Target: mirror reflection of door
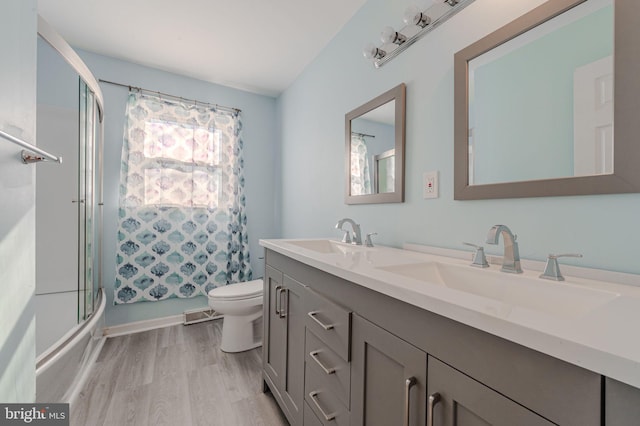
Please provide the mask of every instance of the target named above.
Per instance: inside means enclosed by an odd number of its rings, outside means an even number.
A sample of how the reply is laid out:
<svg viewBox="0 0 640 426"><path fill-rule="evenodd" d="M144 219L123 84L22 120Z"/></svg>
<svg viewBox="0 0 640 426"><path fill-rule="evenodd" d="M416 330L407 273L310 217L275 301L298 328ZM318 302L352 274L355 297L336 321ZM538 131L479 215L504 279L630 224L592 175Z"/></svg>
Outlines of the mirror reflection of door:
<svg viewBox="0 0 640 426"><path fill-rule="evenodd" d="M604 58L579 67L574 72L574 176L587 176L613 173L613 56L608 56Z"/></svg>
<svg viewBox="0 0 640 426"><path fill-rule="evenodd" d="M374 187L375 193L386 193L393 192L395 187L395 149L391 149L378 155L373 155L374 173Z"/></svg>

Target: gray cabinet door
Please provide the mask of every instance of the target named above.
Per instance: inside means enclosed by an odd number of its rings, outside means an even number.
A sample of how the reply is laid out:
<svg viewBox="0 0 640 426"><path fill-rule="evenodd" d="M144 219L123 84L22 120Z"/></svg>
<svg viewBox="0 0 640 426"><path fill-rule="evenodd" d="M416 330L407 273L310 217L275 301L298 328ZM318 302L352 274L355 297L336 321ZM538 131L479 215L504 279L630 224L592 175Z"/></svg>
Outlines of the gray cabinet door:
<svg viewBox="0 0 640 426"><path fill-rule="evenodd" d="M407 413L409 417L409 425L424 425L426 414L425 410L427 359L426 353L357 315L353 315L352 326L352 342L351 425L378 426L405 425Z"/></svg>
<svg viewBox="0 0 640 426"><path fill-rule="evenodd" d="M284 289L283 282L283 274L279 271L269 266L266 266L263 305L263 323L264 327L263 342L263 367L267 376L271 381L274 388L272 392L277 393L281 397L280 393L284 379L286 364L286 320L280 315L280 307L282 300L282 293Z"/></svg>
<svg viewBox="0 0 640 426"><path fill-rule="evenodd" d="M304 293L307 289L298 282L285 275L284 280L284 287L280 309L280 315L286 324L286 336L285 343L286 365L281 392L285 405L291 416L290 422L294 425L302 425L303 416L304 379L305 345L305 320L306 310L304 304Z"/></svg>
<svg viewBox="0 0 640 426"><path fill-rule="evenodd" d="M553 424L540 416L436 359L429 356L428 375L428 401L433 399L433 410L429 409L427 415L433 415L433 426L486 426L490 425L499 426L549 426Z"/></svg>
<svg viewBox="0 0 640 426"><path fill-rule="evenodd" d="M605 388L606 395L605 400L606 405L605 412L605 426L621 426L636 425L640 424L640 389L631 386L606 377Z"/></svg>
<svg viewBox="0 0 640 426"><path fill-rule="evenodd" d="M304 286L296 281L284 275L279 271L267 265L265 276L264 299L264 310L263 367L267 382L276 399L280 402L286 417L292 425L301 425L303 420L304 368L304 350L305 344L304 337L305 333L304 322L305 311L303 294L306 290Z"/></svg>

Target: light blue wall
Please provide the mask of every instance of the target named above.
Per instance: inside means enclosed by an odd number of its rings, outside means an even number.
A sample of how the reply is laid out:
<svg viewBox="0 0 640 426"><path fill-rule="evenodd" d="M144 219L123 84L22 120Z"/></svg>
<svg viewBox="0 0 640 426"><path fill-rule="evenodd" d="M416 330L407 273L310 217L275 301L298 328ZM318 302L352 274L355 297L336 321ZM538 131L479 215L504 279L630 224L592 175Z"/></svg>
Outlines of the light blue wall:
<svg viewBox="0 0 640 426"><path fill-rule="evenodd" d="M247 208L251 261L255 277L262 277L264 268L262 248L258 246L258 239L278 237L281 233L279 227L278 177L279 149L277 138L276 102L274 98L254 94L185 77L82 51L77 52L97 78L158 91L186 98L236 107L242 109L243 129ZM117 225L118 191L125 108L128 92L126 88L101 83L105 104L104 189L104 236L103 281L107 296L106 325L110 326L124 323L180 314L186 309L207 306L206 297L198 297L191 299L173 299L151 303L138 303L130 305L113 305L113 291L115 276L115 256Z"/></svg>
<svg viewBox="0 0 640 426"><path fill-rule="evenodd" d="M365 43L376 40L385 24L401 27L403 12L414 0L369 0L328 46L278 100L282 142L282 229L284 237L340 237L333 227L337 219L348 216L360 221L364 232L378 232L377 242L398 247L404 242L415 242L449 248L466 249L461 241L483 242L490 227L499 223L507 224L519 237L521 256L542 261L549 252L582 252L585 258L565 262L613 270L640 273L636 247L640 238L640 194L469 201L453 201L453 56L456 52L540 4L544 0L499 1L477 0L379 70L362 58L361 49ZM344 204L344 114L401 82L407 83L406 202L402 204L348 206ZM422 200L421 178L424 171L440 170L440 198L432 200ZM488 246L487 252L501 254L501 247Z"/></svg>
<svg viewBox="0 0 640 426"><path fill-rule="evenodd" d="M23 165L20 160L21 148L0 138L0 283L2 290L0 297L0 401L4 403L31 402L35 400L35 310L34 306L35 270L35 165ZM36 143L36 0L5 0L0 3L0 55L2 62L0 69L0 129L32 144Z"/></svg>

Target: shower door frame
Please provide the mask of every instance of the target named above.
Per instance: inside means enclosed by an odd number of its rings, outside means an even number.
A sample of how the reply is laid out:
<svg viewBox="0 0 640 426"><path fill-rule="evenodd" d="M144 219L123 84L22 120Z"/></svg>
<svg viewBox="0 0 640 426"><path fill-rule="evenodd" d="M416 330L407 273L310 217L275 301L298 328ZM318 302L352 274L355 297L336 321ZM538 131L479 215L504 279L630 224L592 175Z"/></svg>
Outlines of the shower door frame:
<svg viewBox="0 0 640 426"><path fill-rule="evenodd" d="M79 220L78 260L80 265L87 264L91 269L91 282L87 283L87 268L79 268L78 277L78 308L77 325L66 333L56 342L38 356L36 369L41 368L51 360L59 356L67 344L77 338L92 321L87 321L95 316L102 317L105 302L102 281L103 202L103 161L102 157L104 133L104 102L102 92L96 79L74 50L70 46L45 20L38 16L38 35L64 59L78 75L80 81L78 98L80 110L82 107L80 91L85 85L87 99L92 98L92 106L80 112L81 115L89 111L94 125L92 129L80 125L78 143L84 138L89 137L93 142L89 153L81 148L81 156L84 156L79 165L79 173L84 173L82 162L90 161L91 176L89 180L92 188L90 203L78 202L80 210L90 205L92 221L90 230L87 228L87 224ZM91 254L86 253L87 246L81 236L89 231L92 235ZM78 180L85 180L86 176L81 174ZM83 193L78 200L82 200Z"/></svg>

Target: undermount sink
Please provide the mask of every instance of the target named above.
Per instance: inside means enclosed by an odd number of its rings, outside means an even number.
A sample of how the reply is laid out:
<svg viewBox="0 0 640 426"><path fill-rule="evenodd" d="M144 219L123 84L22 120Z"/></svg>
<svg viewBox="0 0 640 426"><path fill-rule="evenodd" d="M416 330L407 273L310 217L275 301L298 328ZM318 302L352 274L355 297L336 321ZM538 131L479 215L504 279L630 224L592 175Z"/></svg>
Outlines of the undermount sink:
<svg viewBox="0 0 640 426"><path fill-rule="evenodd" d="M500 272L496 269L479 269L468 266L436 262L423 262L411 264L386 266L377 268L395 274L430 283L487 298L509 305L521 307L565 317L578 317L588 313L618 297L618 293L586 287L568 282L552 282L528 276Z"/></svg>
<svg viewBox="0 0 640 426"><path fill-rule="evenodd" d="M314 251L319 253L328 254L335 253L344 254L352 252L363 251L367 250L366 247L325 239L314 239L310 240L290 240L286 243L305 249Z"/></svg>

